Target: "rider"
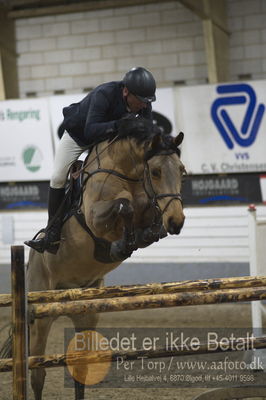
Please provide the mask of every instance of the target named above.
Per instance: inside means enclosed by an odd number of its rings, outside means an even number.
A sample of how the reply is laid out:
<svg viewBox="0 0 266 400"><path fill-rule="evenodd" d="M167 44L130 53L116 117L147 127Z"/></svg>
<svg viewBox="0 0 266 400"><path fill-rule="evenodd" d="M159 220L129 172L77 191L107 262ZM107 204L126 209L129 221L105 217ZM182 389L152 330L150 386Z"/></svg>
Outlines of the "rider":
<svg viewBox="0 0 266 400"><path fill-rule="evenodd" d="M62 204L65 194L65 186L69 170L74 161L76 161L82 153L93 145L107 139L117 131L121 119L130 113L137 115L138 114L146 118L151 119L151 102L155 101L156 82L151 72L142 67L136 67L128 71L125 75L122 81L114 81L102 84L94 89L82 100L67 107L63 108L64 119L63 124L65 131L58 145L55 157L54 170L50 183L48 201L48 224L45 230L45 234L42 238L32 239L24 243L42 254L46 250L54 254L57 252L60 242L60 236L63 216L60 205Z"/></svg>

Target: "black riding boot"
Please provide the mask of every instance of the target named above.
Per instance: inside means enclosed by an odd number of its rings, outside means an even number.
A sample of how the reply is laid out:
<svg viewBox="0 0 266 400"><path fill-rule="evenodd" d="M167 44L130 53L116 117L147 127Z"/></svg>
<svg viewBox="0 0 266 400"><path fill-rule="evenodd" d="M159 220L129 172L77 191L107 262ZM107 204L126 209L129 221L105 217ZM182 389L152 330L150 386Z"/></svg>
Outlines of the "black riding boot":
<svg viewBox="0 0 266 400"><path fill-rule="evenodd" d="M64 212L62 204L65 194L65 188L56 189L49 187L48 210L48 224L45 230L45 235L41 238L34 239L24 242L28 246L41 253L43 253L45 250L55 255L60 245L60 237L62 224L63 212Z"/></svg>

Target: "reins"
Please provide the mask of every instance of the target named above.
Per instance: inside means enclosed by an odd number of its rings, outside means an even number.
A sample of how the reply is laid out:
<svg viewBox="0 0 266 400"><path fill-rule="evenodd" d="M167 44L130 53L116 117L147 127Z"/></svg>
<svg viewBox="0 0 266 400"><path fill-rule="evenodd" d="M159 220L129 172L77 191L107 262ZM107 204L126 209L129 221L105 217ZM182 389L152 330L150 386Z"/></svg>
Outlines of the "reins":
<svg viewBox="0 0 266 400"><path fill-rule="evenodd" d="M91 160L84 164L80 169L73 173L72 174L73 179L77 179L84 170L89 166L97 159L99 158L99 154L100 155L109 148L112 143L118 138L118 135L116 135L108 144L108 145L103 148L99 153L97 153L95 157ZM90 146L93 147L94 145Z"/></svg>
<svg viewBox="0 0 266 400"><path fill-rule="evenodd" d="M73 179L77 179L80 175L89 166L96 160L98 160L98 164L99 162L99 156L104 152L115 142L118 137L118 135L116 135L108 144L108 145L103 148L99 153L98 151L98 147L96 147L96 156L92 158L92 160L85 162L83 166L79 169L71 174L71 175ZM91 172L85 172L88 174L88 178L98 173L108 173L116 176L122 179L132 182L139 182L143 180L141 179L137 179L128 177L125 175L120 173L120 172L110 169L101 168L99 164L98 169L95 170Z"/></svg>
<svg viewBox="0 0 266 400"><path fill-rule="evenodd" d="M94 175L98 173L109 173L110 175L114 175L122 179L132 182L141 182L142 180L143 179L138 179L127 177L126 175L122 174L119 172L115 170L102 168L99 168L91 172L87 172L89 178Z"/></svg>

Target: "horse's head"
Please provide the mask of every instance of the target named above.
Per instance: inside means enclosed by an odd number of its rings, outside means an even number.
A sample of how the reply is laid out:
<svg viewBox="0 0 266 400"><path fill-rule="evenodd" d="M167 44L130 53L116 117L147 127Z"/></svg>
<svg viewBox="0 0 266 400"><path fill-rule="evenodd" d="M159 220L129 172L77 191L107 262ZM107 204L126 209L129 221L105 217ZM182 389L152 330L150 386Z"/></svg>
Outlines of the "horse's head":
<svg viewBox="0 0 266 400"><path fill-rule="evenodd" d="M138 178L142 177L144 182L144 189L149 199L151 208L154 208L155 214L159 214L162 219L165 230L171 234L178 234L183 226L184 218L181 196L181 188L182 178L185 172L184 166L180 160L180 151L177 147L181 144L184 135L181 133L175 138L162 134L158 128L152 124L152 122L139 117L126 118L120 126L119 138L117 144L115 153L113 155L116 162L116 168L120 168L129 177L134 178Z"/></svg>
<svg viewBox="0 0 266 400"><path fill-rule="evenodd" d="M185 219L183 212L181 194L181 189L182 179L185 173L185 168L180 159L180 151L178 147L182 142L184 136L182 132L175 138L158 134L151 140L145 153L145 160L147 164L146 171L144 178L145 182L145 189L153 204L160 209L165 230L171 234L179 234Z"/></svg>

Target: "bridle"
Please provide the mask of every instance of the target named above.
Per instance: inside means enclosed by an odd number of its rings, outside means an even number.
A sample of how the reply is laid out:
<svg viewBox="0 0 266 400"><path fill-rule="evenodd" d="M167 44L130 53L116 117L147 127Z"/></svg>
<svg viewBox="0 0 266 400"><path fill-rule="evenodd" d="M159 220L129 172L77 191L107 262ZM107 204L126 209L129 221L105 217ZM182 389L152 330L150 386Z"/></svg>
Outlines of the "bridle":
<svg viewBox="0 0 266 400"><path fill-rule="evenodd" d="M87 175L86 182L91 177L96 174L101 173L106 173L112 175L129 182L136 183L143 182L143 188L149 200L149 208L151 207L154 212L154 223L158 224L162 224L162 218L165 213L172 202L172 201L177 200L181 202L181 205L183 205L181 193L162 193L158 194L155 190L152 181L151 174L148 161L155 156L166 155L164 156L175 154L177 150L162 150L149 155L146 153L144 157L144 161L143 178L132 178L113 169L102 168L100 164L100 158L98 154L98 146L96 146L96 151L98 164L98 168L91 172L85 171L83 172ZM159 201L165 198L170 198L162 210L158 202Z"/></svg>
<svg viewBox="0 0 266 400"><path fill-rule="evenodd" d="M144 178L143 181L143 187L146 194L151 204L156 210L160 212L161 216L165 213L168 208L173 200L177 200L181 202L181 204L183 204L182 199L182 197L180 193L165 193L157 194L155 190L152 182L150 168L148 162L148 160L145 160L144 169L144 176L146 175L146 181L145 180ZM158 201L167 197L170 198L166 205L164 206L163 211L160 207ZM155 155L170 155L176 153L173 151L169 152L160 152ZM146 186L146 182L147 180L147 184L148 182L149 188Z"/></svg>

